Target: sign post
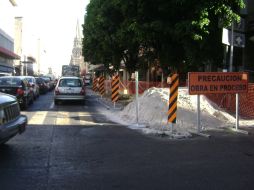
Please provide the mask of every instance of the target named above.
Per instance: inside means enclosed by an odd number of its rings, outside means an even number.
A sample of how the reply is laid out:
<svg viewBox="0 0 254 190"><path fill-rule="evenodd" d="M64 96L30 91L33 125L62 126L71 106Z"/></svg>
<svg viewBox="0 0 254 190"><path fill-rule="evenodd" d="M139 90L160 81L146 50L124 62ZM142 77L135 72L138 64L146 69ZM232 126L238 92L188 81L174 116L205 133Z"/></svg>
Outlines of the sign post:
<svg viewBox="0 0 254 190"><path fill-rule="evenodd" d="M138 97L139 99L138 95L139 97L138 86L139 81L138 76L138 71L135 71L135 80L136 94L136 116L137 126L139 123L139 102Z"/></svg>
<svg viewBox="0 0 254 190"><path fill-rule="evenodd" d="M198 123L197 121L198 129L198 133L200 133L200 98L199 96L202 94L236 94L236 121L235 130L241 132L246 133L244 132L239 130L239 93L247 93L248 91L248 73L246 72L190 72L188 73L188 77L189 85L188 83L189 94L192 95L198 95L198 100L197 99L198 104L197 107L198 117L197 115Z"/></svg>
<svg viewBox="0 0 254 190"><path fill-rule="evenodd" d="M236 97L236 124L235 129L238 130L239 126L239 95L237 92Z"/></svg>
<svg viewBox="0 0 254 190"><path fill-rule="evenodd" d="M201 124L200 120L201 122L201 118L200 114L201 116L200 107L200 95L197 95L197 132L200 133L201 131L201 125L200 122Z"/></svg>
<svg viewBox="0 0 254 190"><path fill-rule="evenodd" d="M135 74L133 75L135 78L135 82L136 98L136 124L130 125L131 128L144 128L145 126L145 124L140 123L139 120L139 90L138 92L139 88L139 82L138 75L138 71L135 71Z"/></svg>
<svg viewBox="0 0 254 190"><path fill-rule="evenodd" d="M232 21L231 32L231 36L230 51L230 59L229 68L229 72L232 72L233 70L233 57L234 43L234 24Z"/></svg>

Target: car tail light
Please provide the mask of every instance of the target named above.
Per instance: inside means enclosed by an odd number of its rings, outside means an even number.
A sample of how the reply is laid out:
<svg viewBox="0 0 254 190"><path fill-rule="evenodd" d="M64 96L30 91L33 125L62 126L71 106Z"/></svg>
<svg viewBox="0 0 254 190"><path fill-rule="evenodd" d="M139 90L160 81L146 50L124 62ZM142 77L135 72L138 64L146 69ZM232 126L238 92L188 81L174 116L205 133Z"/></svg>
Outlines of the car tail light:
<svg viewBox="0 0 254 190"><path fill-rule="evenodd" d="M58 88L55 89L55 94L58 95L60 94L60 92Z"/></svg>
<svg viewBox="0 0 254 190"><path fill-rule="evenodd" d="M24 94L24 90L23 90L19 88L17 90L17 94L21 96L25 95Z"/></svg>
<svg viewBox="0 0 254 190"><path fill-rule="evenodd" d="M85 95L85 89L83 87L80 92L81 95Z"/></svg>

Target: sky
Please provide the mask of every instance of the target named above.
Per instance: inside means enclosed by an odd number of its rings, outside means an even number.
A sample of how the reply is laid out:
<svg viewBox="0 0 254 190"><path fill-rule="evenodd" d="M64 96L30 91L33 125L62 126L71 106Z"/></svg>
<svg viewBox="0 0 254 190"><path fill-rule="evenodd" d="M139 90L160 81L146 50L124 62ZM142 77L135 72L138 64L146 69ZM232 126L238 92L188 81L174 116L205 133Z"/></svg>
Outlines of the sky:
<svg viewBox="0 0 254 190"><path fill-rule="evenodd" d="M61 65L68 64L70 62L74 38L76 34L76 28L77 22L79 19L80 29L80 33L82 34L81 24L83 24L86 7L89 3L89 0L20 0L16 0L18 6L5 11L7 12L2 14L13 16L19 16L23 17L23 52L27 54L32 54L35 58L40 59L41 70L47 72L49 67L53 67L53 72L61 73ZM38 49L40 49L40 54L38 53Z"/></svg>
<svg viewBox="0 0 254 190"><path fill-rule="evenodd" d="M138 98L139 108L139 125L137 125L137 119L136 109L137 101L135 99L121 110L107 109L104 110L100 109L109 119L117 123L119 123L133 129L138 130L146 134L162 135L163 134L173 138L187 138L198 132L197 125L197 95L189 95L188 89L186 88L179 88L178 92L177 109L177 122L173 126L173 134L171 130L171 123L167 123L167 117L169 93L169 88L151 88L147 90ZM225 128L235 128L235 117L222 110L216 106L203 95L200 95L200 103L201 115L200 119L202 132L209 130L214 130ZM240 119L239 126L244 129L244 127L253 127L254 120L246 120Z"/></svg>

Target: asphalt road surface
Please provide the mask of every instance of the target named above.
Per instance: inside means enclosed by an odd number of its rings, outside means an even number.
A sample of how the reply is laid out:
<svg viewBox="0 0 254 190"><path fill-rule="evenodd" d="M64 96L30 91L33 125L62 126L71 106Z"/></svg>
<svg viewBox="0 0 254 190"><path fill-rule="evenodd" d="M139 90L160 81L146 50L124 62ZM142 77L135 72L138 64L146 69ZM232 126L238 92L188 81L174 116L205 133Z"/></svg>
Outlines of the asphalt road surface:
<svg viewBox="0 0 254 190"><path fill-rule="evenodd" d="M168 190L172 189L191 190L228 190L254 190L254 136L220 131L211 131L212 138L197 137L181 140L171 140L165 137L148 136L109 121L99 110L105 109L94 96L87 96L86 106L72 102L54 106L53 101L53 92L41 96L27 111L21 113L28 115L29 121L27 129L22 135L18 135L0 148L0 190L115 190Z"/></svg>

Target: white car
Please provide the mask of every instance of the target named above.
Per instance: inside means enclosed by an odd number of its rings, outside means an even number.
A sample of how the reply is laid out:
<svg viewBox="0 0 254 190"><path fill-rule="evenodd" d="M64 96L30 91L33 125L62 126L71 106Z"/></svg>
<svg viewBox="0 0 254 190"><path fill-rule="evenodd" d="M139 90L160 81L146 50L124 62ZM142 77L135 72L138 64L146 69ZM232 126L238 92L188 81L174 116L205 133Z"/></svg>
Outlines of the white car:
<svg viewBox="0 0 254 190"><path fill-rule="evenodd" d="M85 91L85 87L82 79L78 77L61 77L58 81L55 88L54 95L54 101L56 105L60 102L58 101L64 101L71 100L80 101L83 103L85 103L85 95L86 95Z"/></svg>
<svg viewBox="0 0 254 190"><path fill-rule="evenodd" d="M86 74L84 77L84 82L86 85L90 85L91 84L91 80L92 76L90 74Z"/></svg>

